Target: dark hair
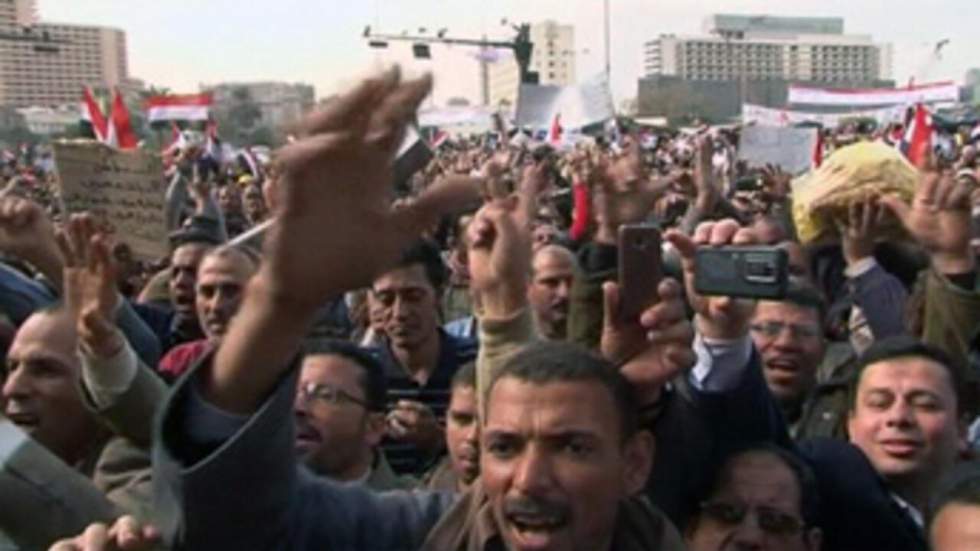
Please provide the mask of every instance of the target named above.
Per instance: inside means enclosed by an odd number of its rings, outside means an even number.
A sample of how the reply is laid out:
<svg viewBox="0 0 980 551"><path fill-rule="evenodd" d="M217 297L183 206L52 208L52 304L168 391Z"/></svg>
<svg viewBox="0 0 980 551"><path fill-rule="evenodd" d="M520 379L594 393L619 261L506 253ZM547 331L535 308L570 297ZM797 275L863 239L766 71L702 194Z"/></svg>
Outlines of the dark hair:
<svg viewBox="0 0 980 551"><path fill-rule="evenodd" d="M915 338L903 335L877 340L859 357L848 391L848 398L849 408L852 412L856 406L858 388L864 372L869 365L889 360L910 357L916 357L930 360L943 366L948 376L956 398L957 410L962 406L963 385L961 372L951 357L943 350L935 346L923 342Z"/></svg>
<svg viewBox="0 0 980 551"><path fill-rule="evenodd" d="M943 508L950 504L962 504L980 507L980 465L974 462L959 465L941 482L938 490L934 493L928 510L929 516L928 523L930 527Z"/></svg>
<svg viewBox="0 0 980 551"><path fill-rule="evenodd" d="M476 366L475 362L469 362L458 369L452 378L450 386L451 390L461 387L466 388L476 388L476 381L477 377L476 370Z"/></svg>
<svg viewBox="0 0 980 551"><path fill-rule="evenodd" d="M493 387L498 381L510 377L520 381L535 384L562 382L597 382L608 390L619 411L621 434L623 443L639 429L638 406L631 386L618 369L611 363L593 354L584 347L566 342L535 342L524 347L505 360L500 368L491 378L486 390L487 403Z"/></svg>
<svg viewBox="0 0 980 551"><path fill-rule="evenodd" d="M367 350L347 341L331 339L309 339L303 346L303 358L314 356L338 356L353 362L361 368L361 374L357 379L365 395L365 399L371 411L384 411L387 405L387 380L384 368L381 362Z"/></svg>
<svg viewBox="0 0 980 551"><path fill-rule="evenodd" d="M822 329L827 313L827 303L820 291L811 284L804 278L793 276L789 278L789 283L786 294L782 301L790 303L798 306L815 310L818 315L818 319Z"/></svg>
<svg viewBox="0 0 980 551"><path fill-rule="evenodd" d="M418 264L423 266L427 279L439 296L448 278L448 272L438 247L433 243L427 240L418 240L403 252L396 268L406 268Z"/></svg>
<svg viewBox="0 0 980 551"><path fill-rule="evenodd" d="M781 461L793 474L800 489L800 509L803 521L807 527L819 526L820 520L820 503L819 490L816 477L812 469L807 463L794 453L770 443L762 443L743 448L728 455L719 469L711 487L711 493L718 491L725 482L735 461L749 455L769 455Z"/></svg>

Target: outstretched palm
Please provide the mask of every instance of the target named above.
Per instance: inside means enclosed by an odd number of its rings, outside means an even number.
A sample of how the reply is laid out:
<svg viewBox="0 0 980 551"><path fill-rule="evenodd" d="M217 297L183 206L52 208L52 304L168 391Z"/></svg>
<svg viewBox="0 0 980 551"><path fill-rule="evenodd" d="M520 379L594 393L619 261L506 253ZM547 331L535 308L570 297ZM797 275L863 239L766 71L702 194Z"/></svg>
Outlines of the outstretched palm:
<svg viewBox="0 0 980 551"><path fill-rule="evenodd" d="M451 184L433 186L409 206L393 209L391 203L392 164L406 126L431 87L430 77L403 82L395 69L379 77L366 80L352 92L337 99L323 111L310 118L300 139L279 151L283 173L277 184L279 210L265 245L267 280L272 292L301 306L318 305L336 291L364 286L376 275L395 263L400 252L443 212L468 201L475 195L472 186Z"/></svg>
<svg viewBox="0 0 980 551"><path fill-rule="evenodd" d="M75 317L76 325L81 341L94 351L109 354L111 348L119 344L114 340L116 311L121 302L116 286L118 267L111 253L111 246L108 236L98 230L94 220L88 213L72 216L58 237L58 242L64 261L64 295L68 307Z"/></svg>

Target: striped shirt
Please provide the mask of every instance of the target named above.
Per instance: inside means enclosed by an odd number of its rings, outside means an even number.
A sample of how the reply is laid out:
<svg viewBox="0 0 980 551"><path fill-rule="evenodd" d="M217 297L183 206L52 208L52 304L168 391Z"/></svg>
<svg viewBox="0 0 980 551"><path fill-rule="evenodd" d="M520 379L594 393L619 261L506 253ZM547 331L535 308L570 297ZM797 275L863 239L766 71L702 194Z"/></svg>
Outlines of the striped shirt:
<svg viewBox="0 0 980 551"><path fill-rule="evenodd" d="M472 340L454 337L439 329L440 347L438 363L435 370L424 385L419 385L407 370L400 365L387 343L374 350L384 365L387 377L387 397L390 410L401 400L419 401L429 407L443 426L451 395L451 381L457 370L468 362L475 361L477 350L477 343ZM396 474L421 474L437 459L409 444L386 438L382 443L384 453Z"/></svg>

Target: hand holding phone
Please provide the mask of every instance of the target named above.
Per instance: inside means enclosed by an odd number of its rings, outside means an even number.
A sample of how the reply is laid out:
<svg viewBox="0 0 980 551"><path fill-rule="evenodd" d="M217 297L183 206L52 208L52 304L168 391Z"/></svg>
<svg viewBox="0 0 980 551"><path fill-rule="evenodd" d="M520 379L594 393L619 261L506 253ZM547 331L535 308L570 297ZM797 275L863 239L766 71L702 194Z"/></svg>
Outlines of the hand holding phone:
<svg viewBox="0 0 980 551"><path fill-rule="evenodd" d="M618 260L620 296L619 319L624 320L636 320L642 312L657 302L658 296L657 288L663 276L661 252L661 233L655 226L647 224L626 224L619 227L618 242Z"/></svg>

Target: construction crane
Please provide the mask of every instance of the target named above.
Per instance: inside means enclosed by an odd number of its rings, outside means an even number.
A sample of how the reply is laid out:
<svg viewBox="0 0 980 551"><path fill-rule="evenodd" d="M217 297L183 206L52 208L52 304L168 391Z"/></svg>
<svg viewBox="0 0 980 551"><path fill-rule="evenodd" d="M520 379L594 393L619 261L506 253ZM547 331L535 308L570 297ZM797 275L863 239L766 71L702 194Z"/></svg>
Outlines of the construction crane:
<svg viewBox="0 0 980 551"><path fill-rule="evenodd" d="M475 46L483 49L490 48L511 49L519 68L521 84L536 84L540 81L538 73L530 70L530 63L533 50L533 44L530 38L530 24L520 24L511 26L516 31L516 35L512 41L505 41L481 39L446 37L447 29L439 29L435 36L411 36L406 33L399 35L373 33L370 25L364 28L363 35L371 48L387 48L389 42L413 42L413 54L418 58L431 58L428 46L432 44ZM419 34L426 33L426 28L419 28Z"/></svg>

